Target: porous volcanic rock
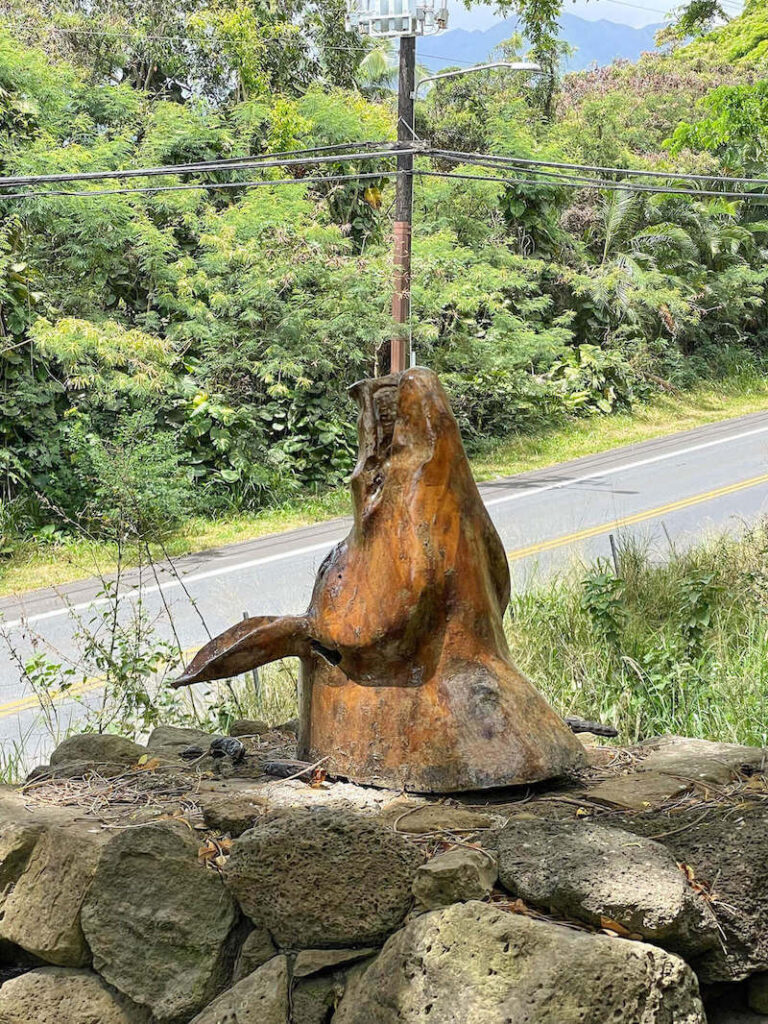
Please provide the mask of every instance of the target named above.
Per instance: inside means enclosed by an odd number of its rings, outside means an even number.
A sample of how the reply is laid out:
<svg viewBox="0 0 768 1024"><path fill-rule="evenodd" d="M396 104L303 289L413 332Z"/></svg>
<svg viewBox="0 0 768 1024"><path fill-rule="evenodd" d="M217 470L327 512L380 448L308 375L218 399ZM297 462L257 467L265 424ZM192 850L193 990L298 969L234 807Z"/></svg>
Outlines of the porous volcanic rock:
<svg viewBox="0 0 768 1024"><path fill-rule="evenodd" d="M413 891L417 909L435 909L457 902L482 899L493 889L498 875L496 859L494 855L483 850L457 846L433 858L419 868L413 881Z"/></svg>
<svg viewBox="0 0 768 1024"><path fill-rule="evenodd" d="M90 963L90 953L81 928L81 908L96 869L104 843L103 837L76 823L32 818L29 823L10 822L0 827L0 936L50 964L67 967L79 967Z"/></svg>
<svg viewBox="0 0 768 1024"><path fill-rule="evenodd" d="M141 756L147 752L147 748L124 737L111 734L84 733L70 736L57 746L50 757L50 766L55 767L77 763L96 764L108 764L124 766L135 764Z"/></svg>
<svg viewBox="0 0 768 1024"><path fill-rule="evenodd" d="M717 921L706 898L695 891L666 848L657 842L630 835L621 829L580 822L527 819L510 822L496 837L500 883L509 893L537 906L598 925L605 919L618 923L630 932L681 955L701 954L718 944Z"/></svg>
<svg viewBox="0 0 768 1024"><path fill-rule="evenodd" d="M658 812L620 818L621 828L637 835L659 835L658 841L668 849L676 861L686 865L698 884L705 889L712 888L716 899L715 910L724 939L693 963L699 978L704 982L739 981L754 973L768 970L768 808L764 799L739 808L737 815L730 804L703 811L699 805L680 811L671 817Z"/></svg>
<svg viewBox="0 0 768 1024"><path fill-rule="evenodd" d="M89 970L49 967L31 971L3 984L0 990L0 1024L149 1024L149 1015L146 1010L138 1007L109 986L96 974Z"/></svg>
<svg viewBox="0 0 768 1024"><path fill-rule="evenodd" d="M147 749L153 756L157 756L173 758L178 756L182 751L191 746L198 746L207 753L212 741L222 737L218 734L209 734L199 729L166 725L156 726L149 737L147 743Z"/></svg>
<svg viewBox="0 0 768 1024"><path fill-rule="evenodd" d="M243 719L239 719L234 721L230 724L229 731L229 736L237 738L260 736L270 731L270 727L266 722L259 720Z"/></svg>
<svg viewBox="0 0 768 1024"><path fill-rule="evenodd" d="M207 870L197 859L198 844L185 827L170 823L156 823L116 833L105 848L82 911L82 927L93 954L94 968L111 984L139 1004L148 1007L159 1021L185 1021L214 998L230 977L234 954L235 926L238 914L232 899L216 873Z"/></svg>
<svg viewBox="0 0 768 1024"><path fill-rule="evenodd" d="M289 1005L289 985L288 962L286 956L277 956L222 994L193 1019L189 1024L287 1024Z"/></svg>
<svg viewBox="0 0 768 1024"><path fill-rule="evenodd" d="M423 860L422 854L407 840L371 820L340 811L319 808L288 811L256 825L233 843L231 855L224 870L225 880L246 915L256 924L265 926L281 948L323 948L378 944L400 925L410 908L412 878Z"/></svg>
<svg viewBox="0 0 768 1024"><path fill-rule="evenodd" d="M486 904L469 902L419 916L388 940L381 953L346 992L333 1019L334 1024L467 1024L670 1024L706 1024L695 976L682 960L656 947L584 933L504 912Z"/></svg>
<svg viewBox="0 0 768 1024"><path fill-rule="evenodd" d="M375 950L361 950L358 955L368 957L358 962L333 965L304 976L298 976L294 968L291 994L291 1024L329 1024L333 1019L333 1014L347 988L355 985L364 972ZM311 951L315 957L319 951ZM306 961L303 966L307 967Z"/></svg>
<svg viewBox="0 0 768 1024"><path fill-rule="evenodd" d="M232 837L237 837L252 827L256 820L266 811L266 797L255 790L232 788L222 790L201 792L197 801L202 811L204 822L208 827L228 834Z"/></svg>

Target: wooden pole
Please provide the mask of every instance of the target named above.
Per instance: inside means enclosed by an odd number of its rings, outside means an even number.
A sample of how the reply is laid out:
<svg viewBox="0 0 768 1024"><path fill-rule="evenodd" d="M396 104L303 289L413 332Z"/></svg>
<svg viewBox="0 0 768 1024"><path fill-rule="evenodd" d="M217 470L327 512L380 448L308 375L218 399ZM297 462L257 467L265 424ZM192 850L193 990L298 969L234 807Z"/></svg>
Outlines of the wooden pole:
<svg viewBox="0 0 768 1024"><path fill-rule="evenodd" d="M394 236L394 290L392 308L393 318L398 327L392 340L390 368L392 372L401 372L407 368L409 361L409 332L411 297L411 264L413 196L413 153L403 153L398 159L398 173L396 185ZM410 145L414 138L416 39L413 35L400 38L400 50L398 92L398 142Z"/></svg>

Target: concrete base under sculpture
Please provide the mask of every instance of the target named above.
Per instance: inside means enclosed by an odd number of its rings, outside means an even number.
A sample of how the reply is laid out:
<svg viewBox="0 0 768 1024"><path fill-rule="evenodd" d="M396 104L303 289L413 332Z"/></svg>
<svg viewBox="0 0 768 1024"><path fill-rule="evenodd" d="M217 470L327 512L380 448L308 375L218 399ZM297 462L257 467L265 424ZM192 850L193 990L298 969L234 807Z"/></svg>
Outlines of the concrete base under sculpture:
<svg viewBox="0 0 768 1024"><path fill-rule="evenodd" d="M449 792L522 784L560 776L585 764L582 745L510 660L502 622L511 589L505 552L477 490L448 401L435 373L413 368L402 374L360 382L351 390L359 405L359 458L351 483L355 520L350 535L331 552L319 570L309 609L303 616L253 618L232 627L201 650L175 686L231 676L284 656L301 658L299 756L311 761L327 758L326 769L355 781L422 792Z"/></svg>

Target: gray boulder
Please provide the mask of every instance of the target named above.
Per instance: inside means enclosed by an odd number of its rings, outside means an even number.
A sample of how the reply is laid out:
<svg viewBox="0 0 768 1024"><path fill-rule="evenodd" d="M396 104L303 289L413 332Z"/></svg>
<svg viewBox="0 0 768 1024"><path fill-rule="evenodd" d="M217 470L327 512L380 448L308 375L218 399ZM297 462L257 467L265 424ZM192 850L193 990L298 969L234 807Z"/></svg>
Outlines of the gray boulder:
<svg viewBox="0 0 768 1024"><path fill-rule="evenodd" d="M458 846L433 858L419 868L414 878L413 891L417 909L434 909L462 901L483 899L493 889L498 875L496 857L487 851Z"/></svg>
<svg viewBox="0 0 768 1024"><path fill-rule="evenodd" d="M722 939L696 959L693 965L699 978L704 982L740 981L755 973L768 971L768 807L763 799L751 804L746 802L735 815L729 801L704 813L699 806L677 811L673 816L651 812L621 819L621 828L635 834L632 841L639 835L657 835L676 862L687 865L702 888L711 890Z"/></svg>
<svg viewBox="0 0 768 1024"><path fill-rule="evenodd" d="M149 1018L147 1011L136 1006L109 986L96 974L90 971L51 967L31 971L3 984L0 990L0 1024L148 1024Z"/></svg>
<svg viewBox="0 0 768 1024"><path fill-rule="evenodd" d="M182 751L191 746L197 746L207 753L212 741L222 737L218 734L209 734L201 729L163 725L156 727L150 735L147 742L147 750L154 756L173 758L177 757Z"/></svg>
<svg viewBox="0 0 768 1024"><path fill-rule="evenodd" d="M118 832L106 846L82 910L82 927L93 954L94 968L113 986L142 1006L148 1006L159 1021L185 1021L214 998L229 979L234 958L236 907L217 873L207 870L197 859L197 843L187 829L170 823L158 823Z"/></svg>
<svg viewBox="0 0 768 1024"><path fill-rule="evenodd" d="M497 835L500 883L507 891L529 903L600 926L606 920L617 923L630 932L682 955L697 955L715 946L718 940L717 922L708 901L693 889L669 852L659 843L628 834L620 829L582 823L528 819L512 821Z"/></svg>
<svg viewBox="0 0 768 1024"><path fill-rule="evenodd" d="M34 820L28 824L9 823L0 828L0 937L17 945L48 963L61 966L79 967L90 963L90 953L81 928L81 907L96 870L104 842L103 836L75 823L58 824Z"/></svg>
<svg viewBox="0 0 768 1024"><path fill-rule="evenodd" d="M695 976L682 960L653 946L584 933L501 911L483 903L469 902L422 915L391 937L357 983L349 986L334 1017L334 1024L457 1024L606 1024L611 1021L635 1024L706 1024Z"/></svg>
<svg viewBox="0 0 768 1024"><path fill-rule="evenodd" d="M233 842L231 855L224 869L225 880L246 915L256 924L265 926L281 948L322 948L377 944L400 925L410 908L412 878L423 860L422 854L406 839L368 819L323 807L310 810L296 809L258 824Z"/></svg>
<svg viewBox="0 0 768 1024"><path fill-rule="evenodd" d="M266 964L222 994L193 1019L189 1024L287 1024L289 1008L289 985L288 964L286 956L276 956Z"/></svg>
<svg viewBox="0 0 768 1024"><path fill-rule="evenodd" d="M142 755L147 752L147 748L122 736L107 734L84 733L71 736L57 746L50 757L50 766L55 767L76 763L117 765L127 767L136 763Z"/></svg>

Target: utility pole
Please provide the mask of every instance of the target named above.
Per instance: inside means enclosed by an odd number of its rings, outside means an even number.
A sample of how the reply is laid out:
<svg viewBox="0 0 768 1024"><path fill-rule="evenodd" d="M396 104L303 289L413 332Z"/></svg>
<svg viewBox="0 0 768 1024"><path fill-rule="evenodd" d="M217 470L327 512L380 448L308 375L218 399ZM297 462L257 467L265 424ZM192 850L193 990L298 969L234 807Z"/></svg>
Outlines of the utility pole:
<svg viewBox="0 0 768 1024"><path fill-rule="evenodd" d="M391 342L390 372L402 372L410 363L411 275L413 199L413 174L414 158L412 152L405 152L398 156L397 169L394 232L394 290L392 304L392 315L397 327ZM399 50L398 102L398 144L410 147L415 137L414 126L416 58L416 36L409 35L400 37Z"/></svg>

